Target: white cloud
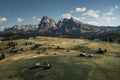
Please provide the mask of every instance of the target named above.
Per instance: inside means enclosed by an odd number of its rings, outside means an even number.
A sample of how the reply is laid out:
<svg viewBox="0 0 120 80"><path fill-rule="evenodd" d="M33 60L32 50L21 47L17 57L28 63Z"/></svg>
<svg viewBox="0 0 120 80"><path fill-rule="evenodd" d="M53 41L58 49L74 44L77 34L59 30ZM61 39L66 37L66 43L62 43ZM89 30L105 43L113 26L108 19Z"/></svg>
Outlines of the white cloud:
<svg viewBox="0 0 120 80"><path fill-rule="evenodd" d="M85 12L86 11L86 7L81 7L83 8L76 8L76 9L69 12L70 14L77 13Z"/></svg>
<svg viewBox="0 0 120 80"><path fill-rule="evenodd" d="M69 13L65 14L64 13L61 17L62 19L67 18L65 19L69 19L73 16Z"/></svg>
<svg viewBox="0 0 120 80"><path fill-rule="evenodd" d="M93 25L99 26L97 22L90 22L92 21L88 22L88 24Z"/></svg>
<svg viewBox="0 0 120 80"><path fill-rule="evenodd" d="M91 10L85 11L87 10L86 7L81 7L83 8L77 8L74 10L72 10L68 13L62 15L61 18L64 19L65 18L70 19L72 17L77 20L81 21L88 17L90 17L95 18L95 19L99 17L99 15L100 11ZM73 13L80 13L82 16L79 17L79 18L75 16L72 16ZM85 12L83 13L81 14L81 12Z"/></svg>
<svg viewBox="0 0 120 80"><path fill-rule="evenodd" d="M70 11L70 12L67 13L62 15L61 18L64 19L64 18L71 19L69 18L73 17L73 19L81 21L88 21L88 24L100 26L98 23L98 21L103 20L101 21L110 22L117 20L119 16L115 16L114 13L119 7L120 6L114 5L116 6L110 7L108 11L105 12L107 13L102 13L102 11L90 9L89 11L86 7L76 8L75 9ZM87 20L90 20L91 18L92 20L95 19L96 21L95 22L89 21Z"/></svg>
<svg viewBox="0 0 120 80"><path fill-rule="evenodd" d="M65 18L69 19L74 16L71 15L74 13L80 13L84 12L80 18L74 17L76 20L82 20L88 17L97 18L98 18L99 14L97 14L101 11L97 11L91 10L85 11L87 10L86 7L81 7L83 8L77 8L74 10L72 10L68 13L62 15L61 18L64 19Z"/></svg>
<svg viewBox="0 0 120 80"><path fill-rule="evenodd" d="M40 22L41 20L42 19L35 16L33 16L32 19L34 22Z"/></svg>
<svg viewBox="0 0 120 80"><path fill-rule="evenodd" d="M111 22L118 19L117 17L103 17L103 19L107 22Z"/></svg>
<svg viewBox="0 0 120 80"><path fill-rule="evenodd" d="M80 21L80 18L76 17L74 17L72 18L78 21Z"/></svg>
<svg viewBox="0 0 120 80"><path fill-rule="evenodd" d="M76 8L76 12L85 12L86 10L86 8L84 7L82 8Z"/></svg>
<svg viewBox="0 0 120 80"><path fill-rule="evenodd" d="M118 19L118 17L114 17L113 14L116 10L116 9L120 8L116 5L112 7L111 7L107 13L103 14L103 20L105 20L107 22L111 22Z"/></svg>
<svg viewBox="0 0 120 80"><path fill-rule="evenodd" d="M116 5L113 7L116 9L120 8Z"/></svg>
<svg viewBox="0 0 120 80"><path fill-rule="evenodd" d="M70 11L70 15L71 14L75 13L75 11Z"/></svg>
<svg viewBox="0 0 120 80"><path fill-rule="evenodd" d="M119 8L116 4L115 6L111 7L109 11L107 13L103 14L103 16L107 16L112 15L115 10Z"/></svg>
<svg viewBox="0 0 120 80"><path fill-rule="evenodd" d="M104 14L102 15L104 16L108 16L113 14L113 12L108 12Z"/></svg>
<svg viewBox="0 0 120 80"><path fill-rule="evenodd" d="M0 23L6 23L7 22L7 18L3 17L0 18Z"/></svg>
<svg viewBox="0 0 120 80"><path fill-rule="evenodd" d="M88 12L83 13L82 17L81 18L85 19L87 17L98 18L99 16L98 12L99 13L98 11L90 10L86 11Z"/></svg>
<svg viewBox="0 0 120 80"><path fill-rule="evenodd" d="M112 12L119 8L116 4L115 6L111 7L110 10Z"/></svg>
<svg viewBox="0 0 120 80"><path fill-rule="evenodd" d="M21 18L17 18L16 22L17 21L19 23L23 22L25 20Z"/></svg>

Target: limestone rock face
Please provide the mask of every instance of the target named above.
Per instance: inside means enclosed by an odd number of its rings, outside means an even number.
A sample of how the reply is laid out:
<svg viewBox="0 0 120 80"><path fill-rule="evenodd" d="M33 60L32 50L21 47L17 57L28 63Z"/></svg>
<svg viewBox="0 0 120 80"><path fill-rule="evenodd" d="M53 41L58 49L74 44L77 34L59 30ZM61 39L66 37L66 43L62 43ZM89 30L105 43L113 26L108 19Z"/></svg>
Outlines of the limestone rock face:
<svg viewBox="0 0 120 80"><path fill-rule="evenodd" d="M38 31L40 32L44 32L42 33L47 32L53 33L51 32L53 32L57 29L56 22L52 19L48 18L50 17L44 16L41 20L40 24L38 26Z"/></svg>

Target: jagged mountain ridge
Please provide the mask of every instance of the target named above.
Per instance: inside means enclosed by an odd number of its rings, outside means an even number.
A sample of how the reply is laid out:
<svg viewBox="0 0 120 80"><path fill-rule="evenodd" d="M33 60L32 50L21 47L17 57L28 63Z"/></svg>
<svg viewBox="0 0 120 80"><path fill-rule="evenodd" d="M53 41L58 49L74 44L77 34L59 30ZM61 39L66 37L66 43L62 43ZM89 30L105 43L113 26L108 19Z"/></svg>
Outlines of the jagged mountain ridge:
<svg viewBox="0 0 120 80"><path fill-rule="evenodd" d="M83 36L84 37L88 37L97 33L105 32L110 31L115 31L119 32L120 30L120 25L119 27L105 26L98 26L87 24L85 24L79 21L74 19L75 18L67 19L59 20L57 23L52 19L46 16L44 16L41 20L39 24L37 25L39 26L33 25L25 25L19 26L21 25L16 25L11 28L8 28L3 31L6 32L7 34L7 32L11 33L15 32L18 33L25 32L29 32L34 33L32 32L39 34L46 34L44 35L50 34L48 35L52 34L57 35L55 34L64 35L71 35L71 37L79 37Z"/></svg>
<svg viewBox="0 0 120 80"><path fill-rule="evenodd" d="M38 27L36 26L38 25L14 25L14 26L10 28L7 28L3 31L5 32L12 33L17 32L15 33L24 32L31 32L36 31Z"/></svg>

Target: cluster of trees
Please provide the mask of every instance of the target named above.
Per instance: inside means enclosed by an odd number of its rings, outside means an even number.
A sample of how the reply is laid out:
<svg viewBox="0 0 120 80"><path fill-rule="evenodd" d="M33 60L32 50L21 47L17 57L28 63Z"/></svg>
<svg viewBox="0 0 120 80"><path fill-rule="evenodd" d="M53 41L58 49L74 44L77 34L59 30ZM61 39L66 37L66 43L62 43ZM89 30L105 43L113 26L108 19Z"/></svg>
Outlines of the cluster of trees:
<svg viewBox="0 0 120 80"><path fill-rule="evenodd" d="M35 35L34 34L26 33L8 33L6 34L0 35L1 36L3 37L2 41L12 40L21 39L29 39L29 37L34 37Z"/></svg>
<svg viewBox="0 0 120 80"><path fill-rule="evenodd" d="M60 49L65 49L63 48L59 46L58 45L55 49L55 50Z"/></svg>
<svg viewBox="0 0 120 80"><path fill-rule="evenodd" d="M15 42L11 41L7 43L7 48L11 48L10 49L9 53L18 53L20 51L24 51L24 49L23 48L17 49L16 50L16 46L19 45Z"/></svg>
<svg viewBox="0 0 120 80"><path fill-rule="evenodd" d="M5 58L5 54L4 53L0 53L0 60L1 60Z"/></svg>
<svg viewBox="0 0 120 80"><path fill-rule="evenodd" d="M100 48L97 50L98 55L99 54L103 54L107 52L107 49L104 49L104 50Z"/></svg>
<svg viewBox="0 0 120 80"><path fill-rule="evenodd" d="M32 42L25 42L25 45L32 45Z"/></svg>
<svg viewBox="0 0 120 80"><path fill-rule="evenodd" d="M22 48L18 49L14 48L11 48L9 52L10 53L18 53L19 51L22 52L25 50Z"/></svg>
<svg viewBox="0 0 120 80"><path fill-rule="evenodd" d="M12 42L8 42L7 46L9 47L7 48L11 48L9 52L10 53L17 53L18 51L19 50L14 48L18 45L16 42L10 41Z"/></svg>
<svg viewBox="0 0 120 80"><path fill-rule="evenodd" d="M41 44L36 44L30 48L32 49L30 50L33 50L38 48L43 45Z"/></svg>
<svg viewBox="0 0 120 80"><path fill-rule="evenodd" d="M46 50L46 48L40 48L37 52L36 54L44 53ZM48 54L47 52L46 54Z"/></svg>
<svg viewBox="0 0 120 80"><path fill-rule="evenodd" d="M18 53L18 49L16 49L12 48L9 53Z"/></svg>
<svg viewBox="0 0 120 80"><path fill-rule="evenodd" d="M3 54L3 50L4 49L0 48L0 60L4 59L6 57L4 53Z"/></svg>
<svg viewBox="0 0 120 80"><path fill-rule="evenodd" d="M17 43L15 42L8 42L7 46L9 47L13 47L17 46Z"/></svg>
<svg viewBox="0 0 120 80"><path fill-rule="evenodd" d="M104 33L103 33L95 35L89 38L90 39L94 40L92 39L98 39L104 41L113 42L120 43L120 33L108 32Z"/></svg>

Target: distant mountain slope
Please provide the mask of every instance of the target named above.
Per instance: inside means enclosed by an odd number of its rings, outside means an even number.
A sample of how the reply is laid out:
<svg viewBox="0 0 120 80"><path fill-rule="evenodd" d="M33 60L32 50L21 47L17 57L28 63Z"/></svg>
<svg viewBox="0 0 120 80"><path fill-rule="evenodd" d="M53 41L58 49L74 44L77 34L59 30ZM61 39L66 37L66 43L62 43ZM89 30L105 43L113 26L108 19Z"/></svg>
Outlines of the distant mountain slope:
<svg viewBox="0 0 120 80"><path fill-rule="evenodd" d="M100 33L90 37L89 39L95 40L94 39L110 42L113 42L120 43L120 33L114 32L102 32L104 33Z"/></svg>
<svg viewBox="0 0 120 80"><path fill-rule="evenodd" d="M15 25L11 28L7 28L3 31L6 33L17 33L28 32L32 32L36 30L37 30L38 26L37 28L37 25Z"/></svg>

